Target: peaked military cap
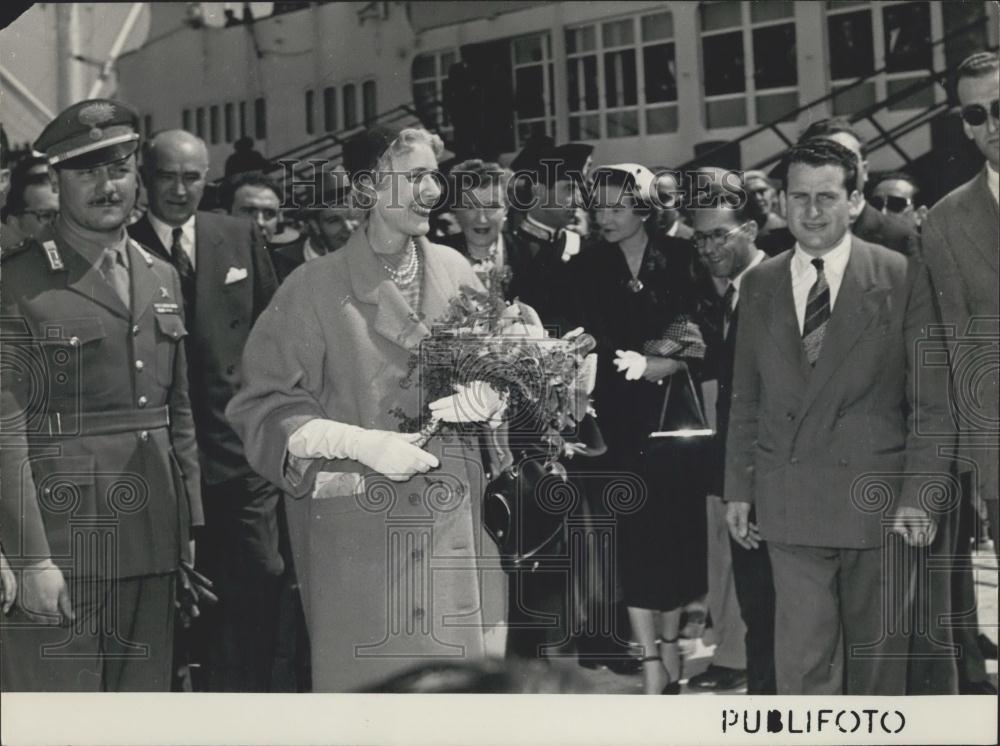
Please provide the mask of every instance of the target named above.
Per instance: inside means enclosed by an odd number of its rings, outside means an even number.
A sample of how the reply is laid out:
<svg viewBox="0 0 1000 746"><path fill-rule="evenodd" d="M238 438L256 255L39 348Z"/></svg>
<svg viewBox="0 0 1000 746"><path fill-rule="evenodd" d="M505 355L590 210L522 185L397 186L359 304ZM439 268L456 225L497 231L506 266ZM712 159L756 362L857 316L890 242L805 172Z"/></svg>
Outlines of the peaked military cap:
<svg viewBox="0 0 1000 746"><path fill-rule="evenodd" d="M73 105L63 111L48 124L34 144L34 150L44 153L50 166L78 169L94 167L121 160L134 153L138 147L138 114L130 107L118 101L107 99L89 99Z"/></svg>
<svg viewBox="0 0 1000 746"><path fill-rule="evenodd" d="M585 143L569 143L556 147L551 137L543 135L530 138L522 150L511 163L511 169L517 174L531 175L536 181L547 185L562 180L570 180L581 181L586 179L589 161L594 147Z"/></svg>

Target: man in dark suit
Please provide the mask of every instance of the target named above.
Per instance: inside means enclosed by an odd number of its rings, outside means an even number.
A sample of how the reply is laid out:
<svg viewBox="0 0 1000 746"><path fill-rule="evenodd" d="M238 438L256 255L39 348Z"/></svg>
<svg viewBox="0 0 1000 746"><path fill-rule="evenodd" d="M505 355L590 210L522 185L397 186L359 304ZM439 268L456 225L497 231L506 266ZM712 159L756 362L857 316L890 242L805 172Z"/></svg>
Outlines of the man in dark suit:
<svg viewBox="0 0 1000 746"><path fill-rule="evenodd" d="M760 202L742 197L749 191L736 173L729 173L724 181L713 181L704 208L693 210L695 232L693 239L703 266L713 278L726 286L720 300L714 284L705 299L701 327L707 346L704 377L717 383L715 436L710 464L710 493L707 497L709 526L709 607L719 640L713 662L706 671L689 679L689 687L719 691L746 685L748 694L774 694L774 590L770 564L765 543L753 546L745 539L738 543L729 535L724 501L725 441L729 421L733 363L741 282L746 274L767 257L755 244L756 233L768 214ZM745 638L737 641L745 650L745 656L724 655L728 647L725 633L739 625L724 625L727 587L733 587L745 628ZM723 539L714 543L710 539L720 532ZM733 665L728 662L741 660L745 665ZM749 523L756 524L756 517L751 513Z"/></svg>
<svg viewBox="0 0 1000 746"><path fill-rule="evenodd" d="M749 513L755 508L760 538L767 540L775 586L776 681L778 694L905 694L911 585L915 580L909 546L926 547L933 539L936 524L924 497L929 485L951 484L947 464L937 454L950 428L946 398L946 369L915 364L936 318L925 268L916 261L850 235L850 217L861 209L855 154L834 141L812 140L791 149L786 156L788 223L797 241L794 249L757 266L742 281L726 459L725 496L731 533L738 543L759 544Z"/></svg>
<svg viewBox="0 0 1000 746"><path fill-rule="evenodd" d="M213 691L268 691L273 654L279 580L285 567L279 551L278 490L250 470L241 442L224 416L224 408L241 383L241 354L251 327L278 285L261 232L247 220L197 211L208 169L208 153L202 140L186 132L177 130L158 133L144 147L143 169L149 197L149 212L129 229L133 237L173 263L180 273L188 324L189 373L202 472L206 525L198 541L197 560L201 571L216 582L221 603L201 620L204 637L208 688Z"/></svg>
<svg viewBox="0 0 1000 746"><path fill-rule="evenodd" d="M958 68L956 87L966 136L974 142L987 161L979 174L944 197L928 213L922 228L922 256L928 267L943 322L949 327L948 340L954 389L952 410L959 432L958 470L967 489L966 499L980 519L988 518L995 551L998 545L998 408L998 378L995 366L982 377L970 376L969 361L988 360L996 354L1000 317L997 288L1000 281L998 251L1000 244L1000 210L998 206L998 170L1000 166L1000 122L998 118L998 91L1000 87L1000 65L996 52L970 55ZM967 629L954 629L956 641L960 643L959 668L960 685L964 693L997 693L986 677L983 657ZM968 612L976 600L970 588L959 585L956 611ZM959 531L957 554L966 556L968 533ZM974 390L962 390L972 379L978 387ZM961 572L968 587L969 572Z"/></svg>
<svg viewBox="0 0 1000 746"><path fill-rule="evenodd" d="M139 184L136 163L138 115L120 102L96 98L69 107L44 129L34 148L47 156L53 185L58 187L59 214L51 241L28 240L3 254L3 316L2 441L0 445L0 545L20 575L18 604L0 624L0 670L5 691L170 691L177 572L191 556L189 528L202 522L198 462L182 339L187 334L177 272L128 237L124 227Z"/></svg>
<svg viewBox="0 0 1000 746"><path fill-rule="evenodd" d="M868 176L868 164L860 136L845 117L835 117L815 122L806 129L798 139L799 145L814 139L823 139L836 142L851 151L856 157L858 164L857 191L860 198L860 208L852 218L851 231L857 238L889 248L905 255L909 254L917 239L916 229L909 222L897 216L881 212L868 204L864 197ZM761 246L771 257L794 246L795 238L789 228L778 228L769 234Z"/></svg>
<svg viewBox="0 0 1000 746"><path fill-rule="evenodd" d="M555 336L560 336L579 324L582 314L575 275L581 246L581 235L566 229L573 220L581 199L580 189L593 147L575 142L556 147L550 138L542 137L529 142L511 164L515 177L521 179L521 187L516 193L515 208L524 208L511 215L512 228L505 246L511 273L508 295L532 306Z"/></svg>

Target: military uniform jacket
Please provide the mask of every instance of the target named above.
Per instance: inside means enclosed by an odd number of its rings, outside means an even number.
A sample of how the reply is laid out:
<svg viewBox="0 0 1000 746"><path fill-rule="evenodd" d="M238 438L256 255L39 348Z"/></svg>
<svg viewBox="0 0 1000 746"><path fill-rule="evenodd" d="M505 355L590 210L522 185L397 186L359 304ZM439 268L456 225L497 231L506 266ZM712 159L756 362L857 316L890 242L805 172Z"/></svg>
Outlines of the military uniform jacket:
<svg viewBox="0 0 1000 746"><path fill-rule="evenodd" d="M130 577L171 572L187 552L190 526L202 523L197 455L188 392L183 339L186 335L178 276L171 266L156 258L133 241L128 242L132 309L126 308L110 284L83 256L60 238L43 246L31 240L3 258L3 347L2 492L0 496L0 523L5 554L31 562L49 557L74 577Z"/></svg>

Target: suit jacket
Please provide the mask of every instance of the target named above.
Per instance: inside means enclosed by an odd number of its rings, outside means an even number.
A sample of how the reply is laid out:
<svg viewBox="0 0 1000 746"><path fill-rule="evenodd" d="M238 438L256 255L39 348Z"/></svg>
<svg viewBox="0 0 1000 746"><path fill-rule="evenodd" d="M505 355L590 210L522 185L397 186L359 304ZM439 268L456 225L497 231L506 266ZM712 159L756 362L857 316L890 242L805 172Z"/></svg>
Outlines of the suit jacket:
<svg viewBox="0 0 1000 746"><path fill-rule="evenodd" d="M128 247L132 308L127 307L91 262L59 236L44 246L31 240L3 258L3 427L0 448L0 538L6 555L33 562L49 557L73 577L131 577L172 572L188 553L189 527L202 523L198 459L188 392L184 344L185 330L178 273L130 240Z"/></svg>
<svg viewBox="0 0 1000 746"><path fill-rule="evenodd" d="M187 341L192 404L197 432L203 478L209 486L250 473L240 441L225 417L225 407L242 382L241 356L252 326L275 292L277 279L261 232L249 220L200 211L196 219L196 286L194 315L188 318L190 335ZM144 216L129 228L130 234L169 262L169 248L162 245L148 217Z"/></svg>
<svg viewBox="0 0 1000 746"><path fill-rule="evenodd" d="M960 435L962 471L975 467L980 494L985 499L997 500L998 494L998 450L997 446L998 398L998 376L996 366L985 365L982 370L985 375L972 383L970 361L989 359L992 344L994 360L997 341L1000 336L1000 301L997 294L1000 241L1000 210L988 187L985 167L978 176L949 193L932 208L922 226L922 256L928 267L943 322L952 328L947 332L954 383L956 387L953 409ZM975 394L968 388L976 385Z"/></svg>
<svg viewBox="0 0 1000 746"><path fill-rule="evenodd" d="M480 511L485 482L476 439L466 435L438 434L424 446L441 460L440 468L394 483L354 460L299 459L287 453L287 440L304 422L324 417L366 428L398 431L404 417L416 417L424 406L419 385L401 386L413 355L435 321L443 318L461 285L480 286L468 262L454 250L418 239L423 254L424 284L419 318L371 251L365 231L359 229L342 249L310 262L310 272L296 272L281 287L252 332L244 354L246 385L230 402L228 412L245 445L249 460L260 474L300 500L285 501L297 570L301 574L313 659L313 678L315 691L355 691L412 665L414 657L447 657L460 648L468 658L485 654L484 627L501 619L504 594L502 573L477 573L478 557L498 562L496 547L483 533ZM396 632L407 629L425 629L423 633Z"/></svg>
<svg viewBox="0 0 1000 746"><path fill-rule="evenodd" d="M914 364L936 319L926 269L918 262L853 236L850 256L815 369L807 363L795 312L790 270L792 251L767 260L746 274L742 282L726 458L725 500L754 503L764 539L784 543L825 547L864 548L881 546L886 524L897 506L922 506L926 491L951 479L948 461L938 456L938 447L949 443L953 432L944 395L947 371L940 366Z"/></svg>
<svg viewBox="0 0 1000 746"><path fill-rule="evenodd" d="M270 249L270 256L278 282L283 282L291 273L305 262L304 249L307 238L304 234L296 240Z"/></svg>
<svg viewBox="0 0 1000 746"><path fill-rule="evenodd" d="M913 252L918 241L917 232L907 223L898 217L881 213L866 202L862 211L851 227L851 232L857 237L865 241L887 247L904 255L909 255ZM795 246L795 239L787 227L779 227L760 237L756 244L770 256L775 256Z"/></svg>

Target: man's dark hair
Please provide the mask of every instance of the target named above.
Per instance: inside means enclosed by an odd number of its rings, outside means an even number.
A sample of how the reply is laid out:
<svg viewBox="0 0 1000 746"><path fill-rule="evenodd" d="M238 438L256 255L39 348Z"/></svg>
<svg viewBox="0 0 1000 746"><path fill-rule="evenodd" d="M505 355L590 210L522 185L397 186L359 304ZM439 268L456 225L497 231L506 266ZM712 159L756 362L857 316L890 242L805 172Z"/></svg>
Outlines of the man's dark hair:
<svg viewBox="0 0 1000 746"><path fill-rule="evenodd" d="M733 209L736 220L741 224L751 220L757 224L758 228L763 228L767 221L768 216L755 199L749 199L743 175L736 171L727 171L724 178L713 178L708 185L698 197L696 209Z"/></svg>
<svg viewBox="0 0 1000 746"><path fill-rule="evenodd" d="M813 139L801 143L794 146L787 151L782 162L782 168L785 175L785 186L788 187L788 175L793 164L801 164L813 167L820 167L828 165L841 167L844 171L844 187L849 195L857 189L858 169L857 158L853 152L837 142L824 139Z"/></svg>
<svg viewBox="0 0 1000 746"><path fill-rule="evenodd" d="M27 208L25 195L29 187L48 183L49 179L47 172L37 173L38 166L48 164L44 157L29 156L18 162L11 171L10 186L7 202L2 211L2 219L6 220L9 216L18 216L23 214Z"/></svg>
<svg viewBox="0 0 1000 746"><path fill-rule="evenodd" d="M912 185L914 190L914 198L920 191L920 186L914 177L903 171L890 171L879 174L876 180L873 181L871 189L873 189L881 183L886 181L899 180L904 181Z"/></svg>
<svg viewBox="0 0 1000 746"><path fill-rule="evenodd" d="M265 188L270 190L277 196L279 203L283 204L284 200L282 191L275 181L269 178L259 171L250 171L237 174L226 180L221 193L221 204L226 212L230 212L233 205L235 194L239 189L245 186L252 186Z"/></svg>
<svg viewBox="0 0 1000 746"><path fill-rule="evenodd" d="M814 122L802 132L796 144L802 144L808 141L819 138L826 138L839 133L844 133L853 137L860 145L862 157L865 156L864 140L846 117L833 117Z"/></svg>
<svg viewBox="0 0 1000 746"><path fill-rule="evenodd" d="M955 72L953 82L957 97L957 86L962 79L983 77L1000 70L1000 57L997 52L985 51L979 51L968 56L961 62Z"/></svg>

